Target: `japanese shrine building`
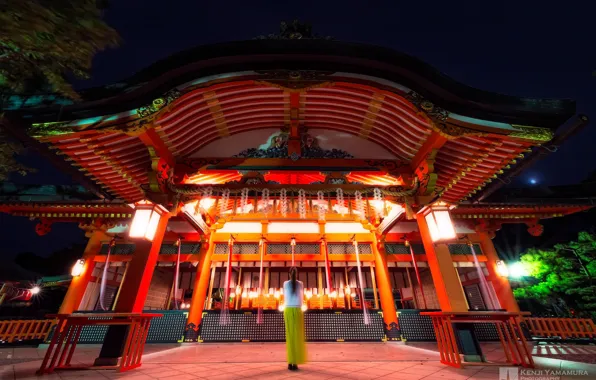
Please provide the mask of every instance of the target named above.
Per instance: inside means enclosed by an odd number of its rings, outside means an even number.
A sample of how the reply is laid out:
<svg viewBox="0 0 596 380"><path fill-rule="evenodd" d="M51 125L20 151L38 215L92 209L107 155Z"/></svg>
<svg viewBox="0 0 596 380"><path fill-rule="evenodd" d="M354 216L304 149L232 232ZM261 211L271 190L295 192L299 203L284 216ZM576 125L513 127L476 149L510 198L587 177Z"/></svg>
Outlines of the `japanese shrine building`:
<svg viewBox="0 0 596 380"><path fill-rule="evenodd" d="M186 51L154 64L125 82L81 92L84 101L75 104L55 97L4 100L3 129L34 147L87 190L66 196L4 193L0 211L37 220L36 231L50 240L53 223L78 223L89 239L59 312L110 310L121 312L171 310L151 327L168 332L154 335L154 341L177 341L183 329L187 341L283 340L283 318L278 310L283 296L281 288L291 266L297 266L307 294L307 336L312 340L427 339L428 331L419 311L519 310L491 239L503 223L524 223L533 236L541 233L540 219L559 217L591 208L581 200L491 203L488 195L498 183L554 139L563 123L584 126L588 118L575 115L574 101L519 98L474 89L453 80L417 59L384 48L313 38L280 37L219 44ZM233 318L230 327L218 324L220 309L228 307ZM363 308L370 314L372 328L361 329ZM266 330L255 324L258 308L264 310Z"/></svg>

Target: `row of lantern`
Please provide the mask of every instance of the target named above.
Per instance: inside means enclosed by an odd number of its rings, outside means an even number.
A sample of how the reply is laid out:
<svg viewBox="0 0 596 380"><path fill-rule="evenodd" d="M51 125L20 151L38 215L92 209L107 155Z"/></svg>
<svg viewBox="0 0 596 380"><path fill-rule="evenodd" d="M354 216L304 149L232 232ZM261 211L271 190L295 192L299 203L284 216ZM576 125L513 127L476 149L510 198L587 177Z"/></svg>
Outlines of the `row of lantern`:
<svg viewBox="0 0 596 380"><path fill-rule="evenodd" d="M168 212L163 206L154 204L148 201L145 201L135 204L135 213L129 231L129 238L140 238L152 241L154 238L161 218ZM420 211L423 215L427 224L431 238L435 242L450 240L455 239L457 235L449 213L449 205L442 203L437 203L425 207ZM81 259L76 262L72 268L71 275L76 277L82 274L85 266L85 261Z"/></svg>

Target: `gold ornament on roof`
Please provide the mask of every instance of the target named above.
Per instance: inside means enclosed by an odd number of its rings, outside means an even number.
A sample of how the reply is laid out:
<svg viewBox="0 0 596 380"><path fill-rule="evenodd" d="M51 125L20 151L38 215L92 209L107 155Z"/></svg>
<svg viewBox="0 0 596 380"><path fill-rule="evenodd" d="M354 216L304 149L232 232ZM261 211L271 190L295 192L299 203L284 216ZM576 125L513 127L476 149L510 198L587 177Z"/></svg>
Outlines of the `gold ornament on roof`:
<svg viewBox="0 0 596 380"><path fill-rule="evenodd" d="M540 142L548 142L554 138L554 132L548 128L544 128L512 124L511 126L516 130L508 135L511 137L513 137Z"/></svg>

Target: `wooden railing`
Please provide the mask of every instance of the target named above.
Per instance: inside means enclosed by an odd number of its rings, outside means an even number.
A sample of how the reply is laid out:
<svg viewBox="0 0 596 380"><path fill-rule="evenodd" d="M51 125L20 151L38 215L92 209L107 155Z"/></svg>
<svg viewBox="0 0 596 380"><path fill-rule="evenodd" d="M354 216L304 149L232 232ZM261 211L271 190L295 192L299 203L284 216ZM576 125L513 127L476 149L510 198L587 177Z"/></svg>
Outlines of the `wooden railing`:
<svg viewBox="0 0 596 380"><path fill-rule="evenodd" d="M57 321L50 319L46 319L44 320L10 320L0 321L0 342L7 343L12 343L16 341L39 340L45 341L52 327Z"/></svg>
<svg viewBox="0 0 596 380"><path fill-rule="evenodd" d="M527 344L519 322L522 313L494 312L422 312L421 315L425 315L431 317L437 340L441 363L457 368L461 368L466 364L473 364L462 362L460 355L460 349L456 335L456 330L453 324L462 323L468 324L473 323L492 323L497 330L506 361L506 365L517 365L525 367L533 368L534 364L531 352Z"/></svg>
<svg viewBox="0 0 596 380"><path fill-rule="evenodd" d="M532 317L523 319L533 337L548 338L558 337L562 339L575 338L596 338L596 326L592 320L587 318L542 318Z"/></svg>

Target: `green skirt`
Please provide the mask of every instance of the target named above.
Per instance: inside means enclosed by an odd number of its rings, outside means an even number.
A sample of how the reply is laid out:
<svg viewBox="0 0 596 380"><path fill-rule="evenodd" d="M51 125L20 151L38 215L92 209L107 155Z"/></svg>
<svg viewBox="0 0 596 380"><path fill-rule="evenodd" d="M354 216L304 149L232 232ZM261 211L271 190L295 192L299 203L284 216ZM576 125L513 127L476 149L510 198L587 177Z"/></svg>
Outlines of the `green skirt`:
<svg viewBox="0 0 596 380"><path fill-rule="evenodd" d="M304 327L304 314L300 307L286 307L284 310L284 316L286 336L287 360L289 364L304 364L306 360L305 332Z"/></svg>

